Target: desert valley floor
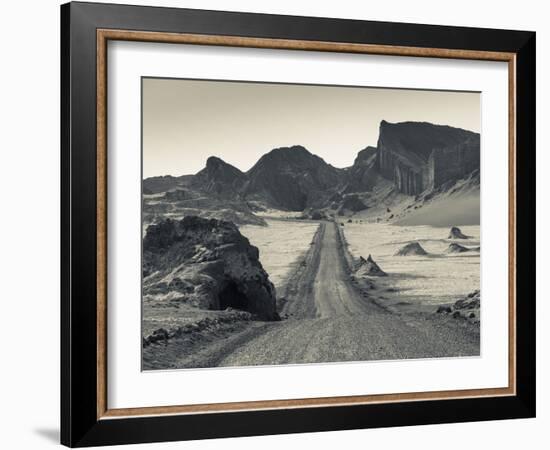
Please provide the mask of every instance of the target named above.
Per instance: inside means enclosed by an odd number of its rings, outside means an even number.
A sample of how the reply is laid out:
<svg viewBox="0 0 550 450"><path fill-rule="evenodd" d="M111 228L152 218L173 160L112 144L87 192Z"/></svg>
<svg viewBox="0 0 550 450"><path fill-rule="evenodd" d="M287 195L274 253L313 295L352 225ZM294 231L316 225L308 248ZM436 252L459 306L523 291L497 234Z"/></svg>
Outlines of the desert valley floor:
<svg viewBox="0 0 550 450"><path fill-rule="evenodd" d="M259 249L261 262L275 284L280 321L256 321L248 314L234 310L198 312L192 308L182 315L184 305L178 305L172 317L185 317L166 324L166 307L144 307L144 336L152 333L160 327L181 330L172 337L154 340L143 349L144 369L170 369L227 366L288 364L418 358L479 356L479 310L467 309L470 318L477 314L477 320L457 320L456 316L436 312L449 312L455 299L465 292L474 292L479 287L479 225L461 228L469 236L465 247L448 238L448 228L425 226L405 226L370 223L357 220L347 222L329 221L302 221L293 219L267 218L267 226L244 225L240 230ZM357 276L358 261L366 261L367 252L374 253L386 276ZM395 255L410 241L418 242L427 254ZM467 250L453 251L456 245Z"/></svg>
<svg viewBox="0 0 550 450"><path fill-rule="evenodd" d="M142 370L197 368L225 366L291 364L448 357L480 356L481 295L480 290L480 135L467 130L423 122L390 123L382 119L376 148L369 145L358 152L351 167L336 168L301 145L275 148L262 155L250 169L245 172L216 156L207 157L204 168L195 174L155 176L143 180L142 327Z"/></svg>

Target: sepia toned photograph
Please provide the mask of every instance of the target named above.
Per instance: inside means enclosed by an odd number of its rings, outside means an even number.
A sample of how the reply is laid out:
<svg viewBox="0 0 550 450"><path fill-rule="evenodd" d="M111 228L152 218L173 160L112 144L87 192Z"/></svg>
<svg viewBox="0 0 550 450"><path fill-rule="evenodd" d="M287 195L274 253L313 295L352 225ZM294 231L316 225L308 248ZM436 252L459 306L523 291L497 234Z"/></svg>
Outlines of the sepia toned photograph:
<svg viewBox="0 0 550 450"><path fill-rule="evenodd" d="M475 92L159 78L143 77L142 82L142 370L155 370L469 357L480 356L480 131L480 92Z"/></svg>

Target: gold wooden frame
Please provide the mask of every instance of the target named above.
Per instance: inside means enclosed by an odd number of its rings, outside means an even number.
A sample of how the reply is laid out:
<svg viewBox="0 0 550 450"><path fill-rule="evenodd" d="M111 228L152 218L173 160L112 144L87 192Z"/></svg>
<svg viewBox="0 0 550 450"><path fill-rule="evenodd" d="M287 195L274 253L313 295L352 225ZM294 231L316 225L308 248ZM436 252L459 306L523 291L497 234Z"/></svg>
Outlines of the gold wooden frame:
<svg viewBox="0 0 550 450"><path fill-rule="evenodd" d="M516 170L515 166L516 92L516 53L362 44L226 36L151 32L107 29L97 29L97 355L97 419L109 419L132 416L141 416L230 412L236 411L336 406L413 401L508 396L516 396L516 298L515 294L516 278ZM420 392L390 394L256 401L191 405L157 406L133 408L109 409L107 403L107 289L107 140L107 44L108 40L113 40L261 48L406 56L499 61L508 63L509 81L509 224L508 240L509 252L509 296L508 387L498 388Z"/></svg>

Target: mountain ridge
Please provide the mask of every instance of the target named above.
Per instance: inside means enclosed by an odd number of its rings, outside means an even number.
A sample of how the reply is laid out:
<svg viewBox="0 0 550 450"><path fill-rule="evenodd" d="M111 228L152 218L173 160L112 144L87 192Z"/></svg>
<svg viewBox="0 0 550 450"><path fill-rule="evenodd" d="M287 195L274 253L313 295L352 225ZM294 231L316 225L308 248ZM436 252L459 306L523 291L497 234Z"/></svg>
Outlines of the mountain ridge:
<svg viewBox="0 0 550 450"><path fill-rule="evenodd" d="M373 192L392 185L395 192L409 196L418 196L433 191L440 192L460 180L479 170L479 157L480 137L478 133L445 125L437 125L426 122L405 122L393 123L381 121L377 147L368 146L358 152L352 166L345 168L336 168L301 145L275 148L260 157L248 171L244 172L216 156L209 157L204 168L195 174L181 177L152 177L144 180L144 194L159 194L176 189L181 192L180 198L185 197L184 193L187 188L218 199L222 204L224 200L241 202L253 211L269 208L291 211L312 211L329 208L342 214L359 211L362 204L371 207L376 198ZM476 177L471 177L471 184L476 182Z"/></svg>

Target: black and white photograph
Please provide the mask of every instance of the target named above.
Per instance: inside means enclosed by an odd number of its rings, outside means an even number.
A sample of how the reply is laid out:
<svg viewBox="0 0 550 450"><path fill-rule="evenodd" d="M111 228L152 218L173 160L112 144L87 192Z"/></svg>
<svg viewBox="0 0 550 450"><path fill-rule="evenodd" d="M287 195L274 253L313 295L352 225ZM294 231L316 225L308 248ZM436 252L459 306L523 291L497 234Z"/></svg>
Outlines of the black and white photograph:
<svg viewBox="0 0 550 450"><path fill-rule="evenodd" d="M480 281L480 212L481 92L299 84L143 77L141 82L142 104L142 340L142 371L156 370L470 357L480 357L481 300Z"/></svg>

